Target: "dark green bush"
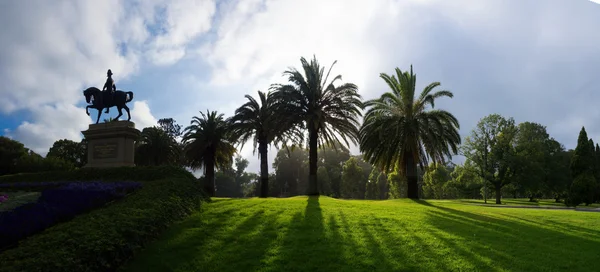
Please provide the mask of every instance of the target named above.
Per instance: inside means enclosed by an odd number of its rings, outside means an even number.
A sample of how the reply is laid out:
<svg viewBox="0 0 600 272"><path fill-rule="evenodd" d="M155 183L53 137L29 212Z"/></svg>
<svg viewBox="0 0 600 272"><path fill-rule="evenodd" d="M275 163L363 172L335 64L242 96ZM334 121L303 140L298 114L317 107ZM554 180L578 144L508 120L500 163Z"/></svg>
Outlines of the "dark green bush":
<svg viewBox="0 0 600 272"><path fill-rule="evenodd" d="M113 203L107 206L76 217L70 221L56 225L20 242L18 247L0 253L0 271L114 271L150 241L155 238L172 223L185 217L200 207L202 201L207 199L201 189L201 184L187 171L174 167L154 167L136 168L87 169L62 173L54 173L48 176L36 174L20 175L18 180L27 181L69 180L109 180L137 180L144 184L142 189L122 200ZM14 177L1 177L0 182L16 181Z"/></svg>
<svg viewBox="0 0 600 272"><path fill-rule="evenodd" d="M157 180L166 178L179 177L194 179L196 178L188 171L182 168L174 166L162 166L158 167L128 167L106 168L85 168L69 171L57 171L19 174L0 176L0 183L27 182L54 181L88 181L92 180L97 181L125 181L129 180L136 181L146 181Z"/></svg>
<svg viewBox="0 0 600 272"><path fill-rule="evenodd" d="M577 206L581 204L581 203L585 203L586 206L593 203L594 195L596 186L596 182L595 178L589 170L588 172L584 172L575 177L571 186L568 198L564 201L567 206Z"/></svg>

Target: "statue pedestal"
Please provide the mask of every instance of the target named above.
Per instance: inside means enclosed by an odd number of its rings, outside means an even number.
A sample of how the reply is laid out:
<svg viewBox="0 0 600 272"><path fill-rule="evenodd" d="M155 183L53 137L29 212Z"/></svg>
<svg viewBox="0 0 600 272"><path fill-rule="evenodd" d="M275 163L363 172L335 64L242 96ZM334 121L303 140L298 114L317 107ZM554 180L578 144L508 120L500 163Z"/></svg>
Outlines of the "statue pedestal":
<svg viewBox="0 0 600 272"><path fill-rule="evenodd" d="M135 128L135 123L128 121L113 121L108 123L90 124L88 130L82 132L88 142L88 163L83 167L97 167L99 168L110 167L135 166L134 160L135 146L135 142L140 135L140 131Z"/></svg>

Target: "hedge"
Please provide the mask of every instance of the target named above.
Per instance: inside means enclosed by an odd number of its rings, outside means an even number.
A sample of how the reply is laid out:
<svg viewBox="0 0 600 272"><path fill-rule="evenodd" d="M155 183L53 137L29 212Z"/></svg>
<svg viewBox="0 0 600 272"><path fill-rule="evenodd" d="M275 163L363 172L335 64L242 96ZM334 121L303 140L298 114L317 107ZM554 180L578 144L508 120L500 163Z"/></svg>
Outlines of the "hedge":
<svg viewBox="0 0 600 272"><path fill-rule="evenodd" d="M168 178L179 177L195 179L192 173L182 168L174 166L166 166L154 167L146 166L144 167L132 167L100 168L85 168L69 171L58 171L44 172L28 173L0 176L0 184L4 183L25 182L58 181L62 182L69 181L90 181L94 180L103 181L148 181Z"/></svg>
<svg viewBox="0 0 600 272"><path fill-rule="evenodd" d="M174 222L184 218L200 207L203 200L207 200L198 181L186 170L173 167L135 167L126 170L117 168L101 171L86 169L64 173L53 173L51 177L37 173L19 176L19 180L25 181L42 180L66 180L70 177L74 180L136 180L143 183L143 187L127 197L108 206L78 216L70 221L55 225L40 233L22 240L17 247L0 253L0 271L115 271L148 243L153 240L164 230ZM0 182L12 182L17 181L14 177L1 177ZM125 177L118 178L119 173Z"/></svg>
<svg viewBox="0 0 600 272"><path fill-rule="evenodd" d="M0 213L0 252L8 247L16 245L18 241L41 231L58 223L70 220L76 216L85 212L101 207L110 202L124 197L138 189L142 186L140 182L75 182L73 183L63 183L60 187L44 189L36 202L25 204L8 211Z"/></svg>

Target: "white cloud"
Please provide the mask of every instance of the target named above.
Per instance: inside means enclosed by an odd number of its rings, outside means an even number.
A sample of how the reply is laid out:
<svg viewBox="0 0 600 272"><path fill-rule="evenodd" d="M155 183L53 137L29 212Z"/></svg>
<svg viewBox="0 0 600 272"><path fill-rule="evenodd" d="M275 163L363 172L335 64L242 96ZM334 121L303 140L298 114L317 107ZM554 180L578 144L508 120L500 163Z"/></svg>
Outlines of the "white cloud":
<svg viewBox="0 0 600 272"><path fill-rule="evenodd" d="M13 131L5 131L8 137L15 139L23 143L26 147L31 149L37 153L44 156L55 141L62 139L67 139L75 141L80 141L82 137L80 132L87 129L91 119L85 113L85 109L76 107L70 104L60 103L51 106L45 105L31 111L33 116L34 122L25 121Z"/></svg>
<svg viewBox="0 0 600 272"><path fill-rule="evenodd" d="M570 142L564 140L576 139L577 134L560 123L571 123L557 109L568 110L571 120L580 120L590 126L597 122L597 118L569 110L566 104L588 108L594 105L565 95L571 85L579 86L593 75L588 71L593 57L597 59L600 37L597 27L600 23L600 9L583 1L515 1L493 0L488 1L394 0L368 1L292 1L280 0L276 1L238 1L224 7L220 12L222 19L216 29L216 39L210 43L204 44L197 51L213 69L210 85L225 89L239 89L236 93L240 98L247 93L254 95L257 89L266 90L270 84L282 81L281 73L290 66L300 68L299 57L311 58L315 54L322 65L328 68L333 60L339 60L332 73L342 75L344 80L357 84L364 98L371 98L388 90L379 77L380 72L391 73L396 66L406 71L413 63L420 87L432 81L441 81L443 89L451 89L455 95L454 99L441 101L437 104L456 114L461 122L461 133L466 135L481 117L495 112L514 117L519 121L536 121L548 126L551 134L556 135L570 147ZM249 158L252 167L258 168L258 160ZM358 147L351 147L352 153L358 153ZM232 93L228 93L226 101L231 101ZM561 81L551 74L561 74ZM569 78L574 82L565 84L565 78ZM244 148L243 154L251 153Z"/></svg>
<svg viewBox="0 0 600 272"><path fill-rule="evenodd" d="M210 30L212 19L216 9L215 1L209 0L181 0L162 4L160 7L164 9L164 17L161 24L161 32L165 32L154 38L149 47L149 59L156 64L161 65L169 65L174 63L181 59L185 54L185 48L188 43L193 40L206 31Z"/></svg>
<svg viewBox="0 0 600 272"><path fill-rule="evenodd" d="M569 147L575 141L581 124L585 124L588 131L600 131L590 127L597 123L599 116L587 114L583 109L595 107L591 81L599 68L600 31L600 6L589 1L533 0L444 1L440 0L332 0L326 1L256 0L200 1L135 0L129 1L53 1L30 0L9 2L0 12L0 23L5 27L0 38L0 82L4 82L0 90L0 114L12 114L23 109L33 111L31 118L9 134L40 149L50 142L49 138L67 131L76 131L91 120L63 122L65 129L53 123L38 111L59 104L76 105L84 101L80 91L87 86L102 86L107 67L112 69L118 85L161 85L160 95L144 91L133 104L132 114L138 128L156 124L153 114L174 118L185 127L198 111L216 110L229 116L244 100L243 94L256 95L257 90L266 91L271 83L283 81L281 73L290 66L300 68L299 57L311 58L315 54L322 65L328 68L334 60L339 60L332 73L343 75L343 80L357 84L364 98L372 98L387 90L379 76L381 72L392 73L395 66L405 70L413 63L419 86L439 80L444 88L454 91L455 99L440 101L439 105L452 111L461 121L461 133L466 135L480 117L493 112L515 117L518 121L536 121L548 126L550 133ZM177 75L152 77L146 82L130 82L150 69ZM250 170L258 171L258 162L249 142L241 152L250 162ZM200 64L169 69L183 60ZM274 149L268 154L271 162L276 153Z"/></svg>
<svg viewBox="0 0 600 272"><path fill-rule="evenodd" d="M133 106L131 109L131 121L135 123L136 128L141 131L143 128L157 125L157 120L152 114L148 105L147 101L134 101ZM126 120L126 116L127 112L123 111L123 115L119 120Z"/></svg>
<svg viewBox="0 0 600 272"><path fill-rule="evenodd" d="M214 1L209 0L169 2L165 0L137 1L124 2L115 0L101 1L81 1L67 0L50 2L38 0L5 3L0 14L0 23L5 26L0 37L0 58L2 62L0 69L0 97L0 114L10 114L22 109L34 112L32 119L24 122L12 135L37 151L47 149L54 140L49 138L61 135L68 135L72 138L80 137L63 131L78 131L81 126L91 122L84 114L85 121L52 123L44 114L38 114L40 110L58 104L73 107L83 101L82 90L89 86L103 86L106 70L111 69L117 82L122 82L139 71L142 58L146 57L157 65L171 64L184 56L186 46L201 33L210 29L211 19L215 8ZM135 102L133 114L141 125L147 125L154 120L146 104ZM151 35L158 29L161 34L157 36ZM162 19L160 12L162 8L165 12Z"/></svg>

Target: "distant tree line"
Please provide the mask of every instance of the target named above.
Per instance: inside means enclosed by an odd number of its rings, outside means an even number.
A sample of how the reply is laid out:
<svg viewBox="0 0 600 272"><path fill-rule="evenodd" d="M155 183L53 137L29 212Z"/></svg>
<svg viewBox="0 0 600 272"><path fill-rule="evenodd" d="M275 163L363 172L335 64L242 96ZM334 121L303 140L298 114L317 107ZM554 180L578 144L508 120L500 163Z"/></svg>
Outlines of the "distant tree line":
<svg viewBox="0 0 600 272"><path fill-rule="evenodd" d="M355 84L341 82L341 75L331 75L332 66L326 71L315 58L309 61L301 57L302 69L290 68L282 73L288 82L284 84L272 84L267 92L258 91L258 97L246 95L246 101L229 118L215 111L200 112L200 116L193 116L189 126L183 127L171 118L161 118L155 126L144 128L136 144L136 165L177 165L194 170L203 170L202 181L209 195L239 197L275 197L301 195L328 195L333 197L358 199L419 198L439 199L450 198L494 198L496 203L501 203L503 197L526 197L533 201L540 198L552 198L570 205L589 204L600 200L600 146L594 144L582 127L575 150L565 150L564 146L549 136L544 125L531 122L516 124L514 119L492 114L482 118L463 142L459 134L459 122L450 112L434 107L439 98L453 98L453 92L438 89L440 82L429 83L420 93L416 89L416 75L411 71L402 71L397 67L392 75L381 73L380 78L389 86L389 91L374 99L363 101ZM86 143L57 140L44 159L15 141L3 137L0 143L2 174L53 169L70 169L86 165ZM235 155L237 151L250 141L260 161L259 173L247 173L248 160ZM268 150L272 146L277 148L271 174L268 170ZM452 155L462 154L467 160L461 165L451 164ZM351 155L348 149L351 142L360 147L360 155Z"/></svg>

